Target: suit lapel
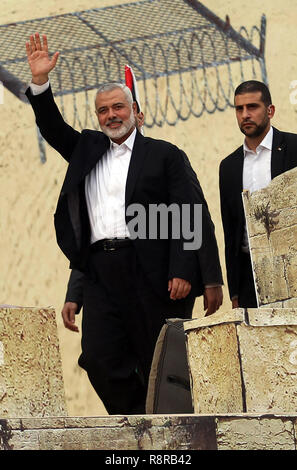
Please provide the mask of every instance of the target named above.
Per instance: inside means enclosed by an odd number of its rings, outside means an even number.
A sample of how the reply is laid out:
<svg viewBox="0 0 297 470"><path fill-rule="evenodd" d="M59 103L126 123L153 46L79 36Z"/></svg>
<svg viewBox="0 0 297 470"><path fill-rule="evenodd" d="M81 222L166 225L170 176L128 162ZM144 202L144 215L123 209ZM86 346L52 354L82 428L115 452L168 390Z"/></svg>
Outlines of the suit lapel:
<svg viewBox="0 0 297 470"><path fill-rule="evenodd" d="M147 142L145 138L137 131L132 152L131 157L127 178L126 185L125 202L126 208L129 204L141 169L142 169L145 159L147 155Z"/></svg>
<svg viewBox="0 0 297 470"><path fill-rule="evenodd" d="M273 138L271 158L271 177L272 179L281 174L285 171L285 150L286 146L284 141L283 134L275 128L273 128Z"/></svg>
<svg viewBox="0 0 297 470"><path fill-rule="evenodd" d="M98 135L83 149L83 153L78 151L73 157L67 171L62 189L62 193L67 193L71 191L80 184L85 177L97 163L109 147L109 139L104 137L102 142L102 133L98 133ZM139 173L143 165L147 152L146 139L137 131L133 148L127 177L125 198L127 207L132 196Z"/></svg>
<svg viewBox="0 0 297 470"><path fill-rule="evenodd" d="M62 193L68 193L80 184L87 174L92 170L111 144L109 140L102 132L94 132L88 139L84 139L81 144L81 148L76 149L70 162L66 174L62 189Z"/></svg>
<svg viewBox="0 0 297 470"><path fill-rule="evenodd" d="M230 182L230 188L232 188L233 187L235 191L241 194L243 190L243 164L244 160L243 147L242 145L237 151L234 156L235 157L233 162L232 163L233 169L233 173L230 173L234 176Z"/></svg>
<svg viewBox="0 0 297 470"><path fill-rule="evenodd" d="M274 178L278 175L283 173L285 169L285 152L286 146L282 132L273 127L273 137L271 159L271 178ZM233 184L235 184L239 192L242 192L243 187L242 186L243 162L243 147L244 146L240 147L235 155L234 164L234 175L240 175L240 178L236 178Z"/></svg>

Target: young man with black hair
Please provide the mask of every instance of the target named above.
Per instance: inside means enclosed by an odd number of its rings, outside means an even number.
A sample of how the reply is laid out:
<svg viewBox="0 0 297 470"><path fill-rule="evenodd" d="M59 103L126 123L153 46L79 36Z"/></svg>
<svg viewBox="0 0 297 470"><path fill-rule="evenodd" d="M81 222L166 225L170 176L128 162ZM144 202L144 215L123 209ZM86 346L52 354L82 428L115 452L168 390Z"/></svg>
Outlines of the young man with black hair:
<svg viewBox="0 0 297 470"><path fill-rule="evenodd" d="M236 88L234 102L238 126L245 137L243 145L223 160L220 165L220 185L221 211L225 240L225 253L227 276L230 297L233 308L240 307L257 307L257 302L246 227L242 198L242 191L247 189L251 192L262 189L268 185L272 179L297 165L297 135L290 133L282 132L271 126L271 120L275 113L275 107L272 103L270 92L267 86L261 82L252 80L243 83Z"/></svg>

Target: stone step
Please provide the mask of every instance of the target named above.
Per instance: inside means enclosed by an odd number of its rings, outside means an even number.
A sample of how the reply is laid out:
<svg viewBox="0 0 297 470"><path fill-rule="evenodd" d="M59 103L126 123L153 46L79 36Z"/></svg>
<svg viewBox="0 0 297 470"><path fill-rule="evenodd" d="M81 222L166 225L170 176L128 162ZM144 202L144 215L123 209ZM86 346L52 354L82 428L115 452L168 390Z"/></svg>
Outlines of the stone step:
<svg viewBox="0 0 297 470"><path fill-rule="evenodd" d="M297 415L282 415L248 414L205 415L164 415L92 417L70 417L6 419L0 419L0 450L89 450L124 451L144 450L159 451L224 450L296 450L296 431Z"/></svg>

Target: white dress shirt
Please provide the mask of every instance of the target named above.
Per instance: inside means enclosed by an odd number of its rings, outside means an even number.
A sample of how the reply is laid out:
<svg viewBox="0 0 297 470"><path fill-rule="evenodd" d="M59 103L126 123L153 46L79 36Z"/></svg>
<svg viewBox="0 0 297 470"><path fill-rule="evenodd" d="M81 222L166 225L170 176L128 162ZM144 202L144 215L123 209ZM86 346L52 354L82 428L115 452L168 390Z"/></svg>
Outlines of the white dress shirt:
<svg viewBox="0 0 297 470"><path fill-rule="evenodd" d="M118 238L129 237L129 232L125 220L125 192L127 176L133 147L136 134L136 128L128 138L125 142L119 145L111 141L110 147L90 173L86 176L85 185L85 192L91 230L91 243L104 238Z"/></svg>
<svg viewBox="0 0 297 470"><path fill-rule="evenodd" d="M272 126L262 141L258 146L254 152L247 147L245 140L243 145L244 153L243 176L243 190L247 190L251 193L267 186L271 181L271 155L273 136L273 129ZM245 224L242 248L243 252L249 252L248 243L247 229Z"/></svg>
<svg viewBox="0 0 297 470"><path fill-rule="evenodd" d="M42 85L38 85L31 82L29 86L30 86L31 91L33 95L37 95L42 93L48 89L49 87L50 82L48 81Z"/></svg>
<svg viewBox="0 0 297 470"><path fill-rule="evenodd" d="M125 192L128 170L136 134L136 128L121 146L111 141L110 142L110 147L97 164L86 177L85 182L85 193L91 231L91 243L106 238L120 238L129 237L129 232L125 220ZM42 93L48 89L49 85L49 81L42 85L37 85L31 82L30 88L33 95L37 95Z"/></svg>

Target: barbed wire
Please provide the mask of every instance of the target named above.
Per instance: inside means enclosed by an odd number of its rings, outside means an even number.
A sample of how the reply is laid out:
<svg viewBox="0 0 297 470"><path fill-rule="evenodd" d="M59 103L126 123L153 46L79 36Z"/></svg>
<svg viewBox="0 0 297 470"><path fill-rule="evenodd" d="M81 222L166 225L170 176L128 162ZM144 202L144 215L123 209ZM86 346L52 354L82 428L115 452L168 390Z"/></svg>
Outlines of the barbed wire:
<svg viewBox="0 0 297 470"><path fill-rule="evenodd" d="M264 59L248 54L238 45L235 51L233 41L230 49L231 39L220 33L219 49L224 50L224 59L217 56L218 38L214 41L210 33L198 30L173 38L164 47L164 42L130 44L119 52L111 46L90 56L76 57L61 57L57 72L58 80L53 81L56 95L60 96L62 112L66 116L63 99L65 95L61 70L67 69L73 90L78 89L76 75L79 73L82 91L85 97L84 118L77 104L77 93L73 93L73 127L77 126L81 129L90 125L96 128L98 122L94 118L94 87L89 86L88 79L89 75L95 75L98 85L110 81L123 81L125 63L137 65L134 70L138 84L142 107L145 117L145 127L150 128L167 124L173 127L180 120L185 121L192 116L199 118L204 113L212 114L216 111L224 111L228 107L233 107L233 91L240 82L250 79L258 79L267 83ZM245 27L240 28L240 34L252 43L260 34L260 29L254 26L249 34ZM207 47L207 54L203 55Z"/></svg>
<svg viewBox="0 0 297 470"><path fill-rule="evenodd" d="M231 26L229 20L224 22L196 0L143 0L133 3L77 12L0 26L2 40L0 44L0 79L17 97L23 100L22 91L30 75L22 41L34 31L45 32L49 39L51 51L61 51L58 63L51 75L51 84L55 96L59 97L62 114L69 124L78 129L99 127L94 112L94 101L95 91L101 84L112 81L124 81L125 64L132 66L138 84L141 106L145 116L144 126L148 128L167 125L174 126L180 121L186 121L192 116L199 119L204 113L212 114L217 111L222 112L233 105L233 93L236 86L244 80L257 79L267 83L264 52L266 29L266 17L262 16L260 27L253 26L249 32L243 25L237 33ZM45 153L41 138L38 134L42 162L45 161Z"/></svg>

